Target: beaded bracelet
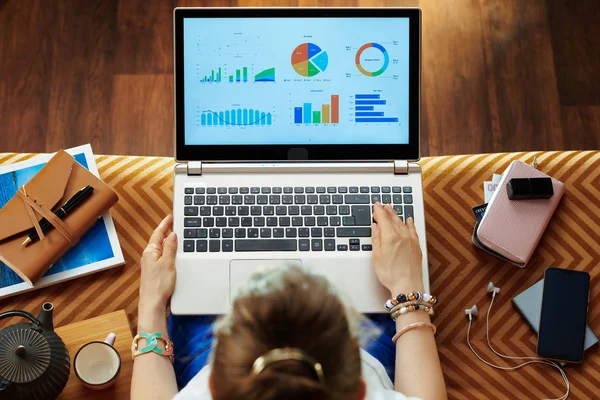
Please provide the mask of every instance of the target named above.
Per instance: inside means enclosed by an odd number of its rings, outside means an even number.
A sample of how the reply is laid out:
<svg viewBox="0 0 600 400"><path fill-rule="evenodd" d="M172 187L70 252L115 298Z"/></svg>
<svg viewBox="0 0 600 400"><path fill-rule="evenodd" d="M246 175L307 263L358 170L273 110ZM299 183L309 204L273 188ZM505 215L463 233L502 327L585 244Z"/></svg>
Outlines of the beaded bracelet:
<svg viewBox="0 0 600 400"><path fill-rule="evenodd" d="M436 297L428 293L415 292L411 292L407 294L400 294L394 298L387 300L384 306L387 311L389 311L395 306L399 304L404 303L408 301L423 301L432 305L437 304L438 300Z"/></svg>
<svg viewBox="0 0 600 400"><path fill-rule="evenodd" d="M392 339L392 343L396 344L399 338L405 333L411 330L422 327L427 327L431 329L432 329L434 336L436 332L436 327L432 323L422 322L417 322L408 325L403 328L396 333Z"/></svg>
<svg viewBox="0 0 600 400"><path fill-rule="evenodd" d="M392 320L396 320L400 315L406 314L406 313L415 311L422 310L426 312L430 315L434 315L433 307L429 306L420 304L413 304L415 305L403 306L398 309L399 310L394 311L391 315Z"/></svg>
<svg viewBox="0 0 600 400"><path fill-rule="evenodd" d="M421 306L420 309L423 309L425 306L433 308L430 304L423 301L413 301L411 302L407 302L395 305L391 310L389 310L390 315L399 310L403 307L405 307L417 305Z"/></svg>

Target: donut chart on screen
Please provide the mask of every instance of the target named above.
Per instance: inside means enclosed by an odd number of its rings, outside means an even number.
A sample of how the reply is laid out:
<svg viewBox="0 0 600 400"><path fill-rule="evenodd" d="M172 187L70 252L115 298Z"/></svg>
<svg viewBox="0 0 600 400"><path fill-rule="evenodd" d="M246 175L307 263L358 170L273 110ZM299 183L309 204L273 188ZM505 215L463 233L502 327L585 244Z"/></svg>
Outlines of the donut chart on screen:
<svg viewBox="0 0 600 400"><path fill-rule="evenodd" d="M387 68L389 64L389 55L386 49L381 45L377 43L367 43L360 47L356 54L355 61L357 67L359 71L363 74L367 76L373 77L381 75ZM363 52L370 48L374 48L378 50L382 53L384 59L383 64L379 70L373 71L368 71L362 64L361 57Z"/></svg>
<svg viewBox="0 0 600 400"><path fill-rule="evenodd" d="M318 45L311 43L303 43L296 47L293 52L291 58L291 63L293 68L299 75L307 77L312 77L320 73L325 71L328 65L328 56L326 51L323 51Z"/></svg>

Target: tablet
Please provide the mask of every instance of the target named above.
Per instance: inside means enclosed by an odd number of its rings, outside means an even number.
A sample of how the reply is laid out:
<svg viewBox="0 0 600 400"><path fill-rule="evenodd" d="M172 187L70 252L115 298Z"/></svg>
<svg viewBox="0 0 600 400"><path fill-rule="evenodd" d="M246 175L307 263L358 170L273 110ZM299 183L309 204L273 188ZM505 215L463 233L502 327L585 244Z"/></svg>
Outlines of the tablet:
<svg viewBox="0 0 600 400"><path fill-rule="evenodd" d="M537 334L539 330L541 312L543 289L543 284L544 280L542 279L512 299L512 302L531 327ZM588 324L586 328L584 347L585 351L599 341L598 337L594 333Z"/></svg>

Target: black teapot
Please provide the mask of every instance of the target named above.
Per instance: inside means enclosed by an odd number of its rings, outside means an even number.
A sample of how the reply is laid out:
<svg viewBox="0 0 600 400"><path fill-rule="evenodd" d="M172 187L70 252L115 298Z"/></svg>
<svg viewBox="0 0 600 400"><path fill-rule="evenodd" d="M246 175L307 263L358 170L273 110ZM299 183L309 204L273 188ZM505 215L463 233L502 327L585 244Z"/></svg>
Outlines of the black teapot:
<svg viewBox="0 0 600 400"><path fill-rule="evenodd" d="M48 302L43 304L42 308L37 318L25 311L9 311L0 314L0 319L17 316L27 318L31 323L18 323L0 330L0 399L31 400L48 400L57 398L64 388L68 380L70 371L70 356L64 343L54 331L53 324L53 304Z"/></svg>

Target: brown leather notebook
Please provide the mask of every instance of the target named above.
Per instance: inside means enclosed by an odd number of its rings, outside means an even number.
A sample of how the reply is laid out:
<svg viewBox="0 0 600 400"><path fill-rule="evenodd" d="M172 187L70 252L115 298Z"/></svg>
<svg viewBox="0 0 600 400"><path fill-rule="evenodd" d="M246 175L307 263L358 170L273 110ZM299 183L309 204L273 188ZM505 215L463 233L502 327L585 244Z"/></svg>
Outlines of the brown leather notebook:
<svg viewBox="0 0 600 400"><path fill-rule="evenodd" d="M97 219L109 210L118 200L116 193L107 185L81 165L68 153L61 150L26 184L16 194L0 211L0 259L26 282L33 286L52 265L56 261L68 250L96 223ZM55 217L54 212L80 190L89 185L94 188L94 192L62 220ZM25 248L22 243L34 229L39 232L39 221L45 217L54 227L43 234L43 239L34 241Z"/></svg>

